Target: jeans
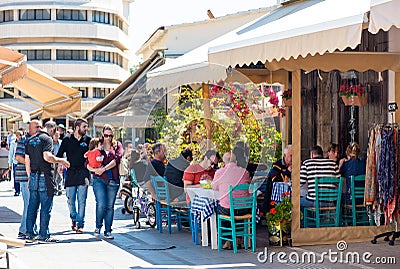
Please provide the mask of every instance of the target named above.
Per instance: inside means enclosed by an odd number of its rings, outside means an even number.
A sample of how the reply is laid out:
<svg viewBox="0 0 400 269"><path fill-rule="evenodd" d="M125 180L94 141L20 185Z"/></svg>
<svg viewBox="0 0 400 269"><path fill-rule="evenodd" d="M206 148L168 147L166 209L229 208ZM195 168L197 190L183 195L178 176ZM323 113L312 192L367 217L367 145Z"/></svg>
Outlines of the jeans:
<svg viewBox="0 0 400 269"><path fill-rule="evenodd" d="M14 181L13 185L14 185L15 194L19 195L20 193L20 183L19 181L15 181L16 166L17 166L16 164L12 164L12 173L13 183Z"/></svg>
<svg viewBox="0 0 400 269"><path fill-rule="evenodd" d="M39 236L44 239L50 237L49 228L50 217L53 204L53 196L50 196L47 194L46 181L42 173L39 177L37 173L31 173L29 183L29 203L27 213L27 219L26 223L27 235L34 236L33 228L36 221L37 216L39 207L40 205L40 225Z"/></svg>
<svg viewBox="0 0 400 269"><path fill-rule="evenodd" d="M111 232L111 228L113 220L114 214L114 205L119 187L119 180L110 180L108 181L93 175L93 189L95 197L96 203L96 228L101 229L104 220L105 229L105 233Z"/></svg>
<svg viewBox="0 0 400 269"><path fill-rule="evenodd" d="M21 222L19 230L20 233L26 234L27 232L26 223L27 219L27 215L29 200L30 194L29 196L28 182L26 181L21 181L20 184L20 189L23 200L23 213L21 218ZM37 235L37 227L35 222L33 229L33 234Z"/></svg>
<svg viewBox="0 0 400 269"><path fill-rule="evenodd" d="M85 211L87 195L88 187L87 185L79 185L81 186L76 186L66 187L66 195L68 199L68 204L70 215L71 220L77 222L77 226L80 227L84 228L84 223ZM78 207L78 211L77 213L76 206L76 201L77 199Z"/></svg>

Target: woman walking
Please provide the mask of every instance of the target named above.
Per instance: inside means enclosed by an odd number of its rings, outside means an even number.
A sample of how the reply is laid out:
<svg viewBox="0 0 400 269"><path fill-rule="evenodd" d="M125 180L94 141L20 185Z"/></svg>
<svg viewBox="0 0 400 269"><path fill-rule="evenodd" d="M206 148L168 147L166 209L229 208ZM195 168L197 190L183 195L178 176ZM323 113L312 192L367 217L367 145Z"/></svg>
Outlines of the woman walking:
<svg viewBox="0 0 400 269"><path fill-rule="evenodd" d="M114 139L114 129L110 124L105 124L102 130L103 149L100 151L104 157L102 167L94 168L87 165L87 168L93 173L93 189L96 201L96 228L94 232L94 236L99 237L103 222L105 227L104 236L107 239L115 239L111 233L112 229L111 229L114 216L114 205L119 187L119 175L118 166L123 153L123 149L122 144Z"/></svg>

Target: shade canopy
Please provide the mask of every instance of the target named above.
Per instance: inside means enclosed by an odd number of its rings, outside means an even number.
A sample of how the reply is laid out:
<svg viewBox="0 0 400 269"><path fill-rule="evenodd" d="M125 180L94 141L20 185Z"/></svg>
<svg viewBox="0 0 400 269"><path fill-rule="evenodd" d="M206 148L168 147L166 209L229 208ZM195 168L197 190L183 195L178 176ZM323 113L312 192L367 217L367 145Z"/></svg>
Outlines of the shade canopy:
<svg viewBox="0 0 400 269"><path fill-rule="evenodd" d="M81 95L79 91L68 86L31 66L28 66L28 72L25 77L12 83L12 86L31 98L32 100L19 95L15 92L6 91L18 98L35 104L42 113L42 119L61 116L81 110Z"/></svg>
<svg viewBox="0 0 400 269"><path fill-rule="evenodd" d="M257 22L243 29L238 30L225 36L226 42L209 48L209 62L228 66L232 66L261 62L294 58L295 60L300 56L304 58L308 55L322 54L338 50L342 51L348 48L354 48L360 44L363 23L366 19L366 14L370 9L370 0L324 0L312 0L292 5L296 8L288 15L272 21L267 19L273 13L266 15Z"/></svg>
<svg viewBox="0 0 400 269"><path fill-rule="evenodd" d="M370 21L368 30L375 35L380 29L387 31L393 26L400 28L400 0L371 0Z"/></svg>
<svg viewBox="0 0 400 269"><path fill-rule="evenodd" d="M0 87L1 87L21 78L25 76L27 71L26 59L25 55L0 46L0 73L1 83Z"/></svg>

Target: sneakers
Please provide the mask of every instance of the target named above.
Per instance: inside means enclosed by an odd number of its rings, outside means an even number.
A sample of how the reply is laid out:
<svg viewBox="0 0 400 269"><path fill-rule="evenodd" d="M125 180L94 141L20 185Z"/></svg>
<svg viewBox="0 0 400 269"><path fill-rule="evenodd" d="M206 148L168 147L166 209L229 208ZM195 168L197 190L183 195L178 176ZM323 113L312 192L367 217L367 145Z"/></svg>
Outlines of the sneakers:
<svg viewBox="0 0 400 269"><path fill-rule="evenodd" d="M71 228L73 231L77 231L77 225L76 221L72 221Z"/></svg>
<svg viewBox="0 0 400 269"><path fill-rule="evenodd" d="M105 232L104 234L104 238L109 239L114 239L114 236L110 233L112 232Z"/></svg>
<svg viewBox="0 0 400 269"><path fill-rule="evenodd" d="M36 244L38 241L37 237L29 235L27 235L26 234L25 239L26 244Z"/></svg>
<svg viewBox="0 0 400 269"><path fill-rule="evenodd" d="M96 228L93 235L97 238L101 237L100 236L100 229L98 228Z"/></svg>
<svg viewBox="0 0 400 269"><path fill-rule="evenodd" d="M76 230L77 235L78 234L82 234L83 232L83 227L78 227Z"/></svg>
<svg viewBox="0 0 400 269"><path fill-rule="evenodd" d="M26 237L26 234L25 234L21 232L19 232L17 236L17 239L22 239L23 241Z"/></svg>
<svg viewBox="0 0 400 269"><path fill-rule="evenodd" d="M57 243L61 242L57 239L52 237L47 237L49 238L40 238L39 237L38 242L42 244L48 244Z"/></svg>

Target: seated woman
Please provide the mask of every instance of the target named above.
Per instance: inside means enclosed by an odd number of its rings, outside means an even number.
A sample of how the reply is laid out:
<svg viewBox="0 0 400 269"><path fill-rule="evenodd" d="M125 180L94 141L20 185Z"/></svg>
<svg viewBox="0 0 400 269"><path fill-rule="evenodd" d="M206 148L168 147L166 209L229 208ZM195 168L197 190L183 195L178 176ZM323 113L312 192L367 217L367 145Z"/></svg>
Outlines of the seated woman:
<svg viewBox="0 0 400 269"><path fill-rule="evenodd" d="M340 172L341 176L345 177L346 181L345 182L345 189L344 200L343 200L345 204L351 204L351 186L350 182L351 176L365 175L366 171L366 162L360 158L360 149L359 144L355 142L348 146L346 153L348 155L348 159L344 161L340 168ZM357 204L362 204L364 201L356 201ZM359 185L363 183L357 182Z"/></svg>
<svg viewBox="0 0 400 269"><path fill-rule="evenodd" d="M249 174L244 168L237 166L236 156L230 152L226 152L223 156L224 167L216 171L213 182L211 184L213 189L218 191L219 195L219 200L218 213L225 215L230 215L229 186L235 186L241 184L250 184ZM248 191L234 191L234 197L245 197L250 195ZM246 209L235 210L235 215L245 215L251 212ZM231 241L226 241L222 249L231 249ZM223 222L222 225L230 225L229 223Z"/></svg>

